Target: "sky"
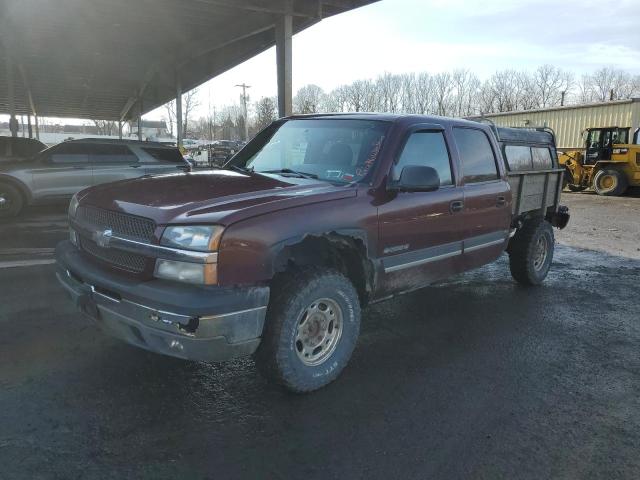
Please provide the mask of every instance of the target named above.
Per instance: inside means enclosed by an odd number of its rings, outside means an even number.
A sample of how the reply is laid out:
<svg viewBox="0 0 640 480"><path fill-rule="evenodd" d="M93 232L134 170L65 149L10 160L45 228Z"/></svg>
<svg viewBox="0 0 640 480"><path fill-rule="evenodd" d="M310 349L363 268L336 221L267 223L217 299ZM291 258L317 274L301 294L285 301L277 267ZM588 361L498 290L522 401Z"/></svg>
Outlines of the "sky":
<svg viewBox="0 0 640 480"><path fill-rule="evenodd" d="M531 70L546 63L582 74L607 66L621 68L640 75L640 0L593 1L589 0L383 0L377 3L326 19L295 36L293 40L293 91L309 83L317 84L326 91L358 79L373 78L384 72L396 73L426 71L433 73L462 68L469 69L484 79L496 71L509 68ZM251 103L264 96L276 96L276 78L275 47L200 86L200 106L194 116L207 116L210 105L219 107L226 104L239 103L240 89L233 86L244 82L252 86L249 92ZM159 119L165 114L161 108L144 116L149 119Z"/></svg>
<svg viewBox="0 0 640 480"><path fill-rule="evenodd" d="M309 83L317 84L326 91L358 79L373 78L384 72L394 73L428 71L434 73L466 67L484 79L501 68L532 69L546 63L582 74L610 65L640 75L640 0L593 1L509 0L384 0L377 3L326 19L295 36L293 40L293 91ZM201 106L195 116L206 115L210 104L219 106L239 102L240 89L233 86L245 82L253 87L249 91L251 101L276 94L275 49L271 49L204 84L200 89ZM153 111L148 118L161 118L163 111Z"/></svg>

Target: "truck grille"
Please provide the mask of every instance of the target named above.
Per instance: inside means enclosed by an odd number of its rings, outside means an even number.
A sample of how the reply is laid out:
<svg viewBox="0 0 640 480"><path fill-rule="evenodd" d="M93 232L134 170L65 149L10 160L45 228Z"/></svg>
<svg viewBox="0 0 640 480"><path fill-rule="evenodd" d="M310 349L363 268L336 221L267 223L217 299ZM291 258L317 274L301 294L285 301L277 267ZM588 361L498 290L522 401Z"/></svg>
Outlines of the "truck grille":
<svg viewBox="0 0 640 480"><path fill-rule="evenodd" d="M78 222L86 227L100 230L111 229L114 235L125 237L141 241L148 242L152 240L155 228L155 224L152 220L145 218L97 208L89 206L81 206L77 208L76 216Z"/></svg>
<svg viewBox="0 0 640 480"><path fill-rule="evenodd" d="M101 260L121 269L134 273L142 273L146 267L147 257L111 248L105 248L101 247L91 240L80 236L79 239L80 246L83 251Z"/></svg>

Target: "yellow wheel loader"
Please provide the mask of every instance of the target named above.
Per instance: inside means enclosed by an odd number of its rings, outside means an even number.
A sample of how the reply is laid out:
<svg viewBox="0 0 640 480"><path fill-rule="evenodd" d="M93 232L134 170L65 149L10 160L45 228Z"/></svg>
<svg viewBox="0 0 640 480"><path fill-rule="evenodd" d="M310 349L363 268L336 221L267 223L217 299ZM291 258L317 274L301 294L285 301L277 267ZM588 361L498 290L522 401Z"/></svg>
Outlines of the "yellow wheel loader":
<svg viewBox="0 0 640 480"><path fill-rule="evenodd" d="M591 187L598 195L617 196L624 194L629 186L640 186L640 145L638 145L638 129L633 133L634 139L630 142L630 128L611 127L591 128L584 131L585 143L585 149L566 150L559 154L559 164L565 167L565 175L564 184L572 191L581 191Z"/></svg>

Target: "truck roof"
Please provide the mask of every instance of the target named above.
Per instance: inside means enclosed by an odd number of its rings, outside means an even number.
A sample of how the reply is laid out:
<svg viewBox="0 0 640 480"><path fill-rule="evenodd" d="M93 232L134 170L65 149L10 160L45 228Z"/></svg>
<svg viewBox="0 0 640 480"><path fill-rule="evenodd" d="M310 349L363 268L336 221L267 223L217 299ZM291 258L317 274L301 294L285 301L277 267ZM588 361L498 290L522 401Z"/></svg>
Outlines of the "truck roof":
<svg viewBox="0 0 640 480"><path fill-rule="evenodd" d="M429 123L445 125L448 124L472 125L477 127L479 123L486 126L486 124L469 120L461 118L455 118L432 115L408 114L380 113L359 112L355 113L333 113L299 114L286 117L283 119L302 119L325 118L340 118L354 120L372 120L392 122L403 121L411 121L417 123Z"/></svg>

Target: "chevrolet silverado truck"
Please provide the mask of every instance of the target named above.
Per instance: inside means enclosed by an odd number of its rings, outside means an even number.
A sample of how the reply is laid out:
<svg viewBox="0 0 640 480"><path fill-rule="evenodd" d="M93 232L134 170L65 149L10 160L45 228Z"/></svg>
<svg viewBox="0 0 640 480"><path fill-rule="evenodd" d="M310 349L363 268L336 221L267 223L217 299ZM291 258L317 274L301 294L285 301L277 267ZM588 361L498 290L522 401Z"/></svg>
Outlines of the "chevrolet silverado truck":
<svg viewBox="0 0 640 480"><path fill-rule="evenodd" d="M57 245L57 277L78 307L105 331L138 347L189 360L218 361L253 353L259 370L294 392L314 391L334 380L348 363L357 341L363 307L491 262L507 251L512 276L523 285L539 285L547 276L555 249L552 225L563 229L570 216L559 204L564 169L558 167L553 132L500 128L482 123L441 117L370 114L331 114L282 118L264 129L221 169L151 176L90 187L74 196L69 207L70 239Z"/></svg>

